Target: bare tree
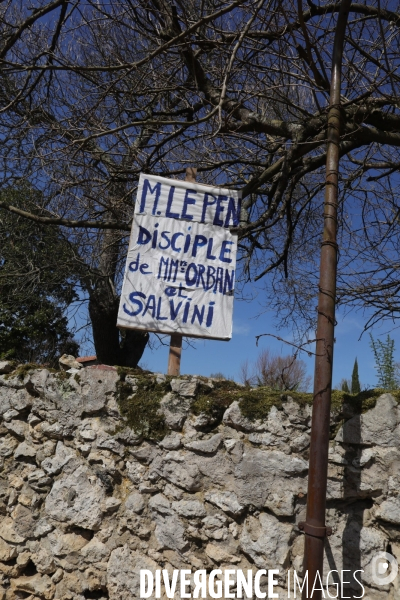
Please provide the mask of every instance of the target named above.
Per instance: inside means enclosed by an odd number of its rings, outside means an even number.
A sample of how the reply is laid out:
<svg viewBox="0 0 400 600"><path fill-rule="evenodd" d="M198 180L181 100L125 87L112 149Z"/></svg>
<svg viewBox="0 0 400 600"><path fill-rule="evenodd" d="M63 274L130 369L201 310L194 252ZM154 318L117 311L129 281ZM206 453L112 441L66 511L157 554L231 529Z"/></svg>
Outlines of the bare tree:
<svg viewBox="0 0 400 600"><path fill-rule="evenodd" d="M96 351L103 362L136 364L147 340L142 334L127 332L124 349L115 324L123 261L139 172L183 178L186 166L196 164L200 181L241 187L244 199L239 233L242 283L252 280L266 281L266 301L280 312L282 322L313 323L316 291L316 257L320 239L322 191L332 43L339 3L317 4L276 0L224 1L116 0L31 0L7 0L0 5L0 78L1 186L8 189L22 180L45 192L35 211L1 200L0 207L44 224L58 225L66 231L80 270L80 282L87 295ZM395 191L400 160L399 65L400 15L388 0L376 4L352 3L347 31L344 57L342 105L344 126L341 138L339 301L343 304L372 307L376 318L395 316L399 310L398 239L397 230L399 207Z"/></svg>
<svg viewBox="0 0 400 600"><path fill-rule="evenodd" d="M307 375L306 364L294 355L281 356L272 354L268 348L260 352L254 365L252 367L247 360L241 365L240 376L241 383L248 385L266 386L276 390L287 391L308 391L311 384L311 377Z"/></svg>

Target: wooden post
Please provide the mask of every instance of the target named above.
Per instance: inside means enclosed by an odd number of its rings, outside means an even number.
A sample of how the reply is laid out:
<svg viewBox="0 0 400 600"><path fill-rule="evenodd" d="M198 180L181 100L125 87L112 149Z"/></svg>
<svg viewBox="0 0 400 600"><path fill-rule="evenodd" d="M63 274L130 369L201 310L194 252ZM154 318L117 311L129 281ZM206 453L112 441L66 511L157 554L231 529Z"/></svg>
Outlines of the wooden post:
<svg viewBox="0 0 400 600"><path fill-rule="evenodd" d="M180 375L180 368L182 348L182 335L176 333L171 335L169 354L168 363L168 368L167 375L177 376ZM197 168L191 167L186 168L186 174L185 181L192 182L194 183L196 180Z"/></svg>
<svg viewBox="0 0 400 600"><path fill-rule="evenodd" d="M168 364L168 370L166 374L176 376L180 375L180 367L182 347L182 336L179 334L172 334L171 336L169 353Z"/></svg>

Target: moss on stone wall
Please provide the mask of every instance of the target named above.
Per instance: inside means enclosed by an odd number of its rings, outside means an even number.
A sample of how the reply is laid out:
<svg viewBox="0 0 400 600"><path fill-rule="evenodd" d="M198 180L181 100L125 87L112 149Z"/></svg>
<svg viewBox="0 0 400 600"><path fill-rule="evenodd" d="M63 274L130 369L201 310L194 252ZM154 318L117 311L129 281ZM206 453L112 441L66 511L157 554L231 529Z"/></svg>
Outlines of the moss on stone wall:
<svg viewBox="0 0 400 600"><path fill-rule="evenodd" d="M275 406L279 409L282 409L282 404L290 395L299 405L312 404L312 394L292 392L288 393L283 393L267 387L260 387L258 388L248 388L242 395L239 404L243 415L250 420L262 420L266 419L272 407Z"/></svg>
<svg viewBox="0 0 400 600"><path fill-rule="evenodd" d="M164 418L160 411L160 403L165 394L171 390L170 382L171 378L166 378L165 381L157 382L156 377L152 373L137 369L131 369L122 367L118 367L118 372L121 380L117 383L117 401L121 412L128 426L136 433L146 438L161 439L166 435L167 431ZM125 381L128 374L129 376L129 382Z"/></svg>
<svg viewBox="0 0 400 600"><path fill-rule="evenodd" d="M313 394L309 393L289 392L283 393L267 388L261 387L248 390L242 394L239 404L243 415L252 420L266 418L272 406L282 409L282 402L286 400L290 397L301 406L313 404ZM341 416L345 403L353 414L360 414L375 407L377 398L384 393L390 393L395 398L397 402L400 402L400 390L395 390L391 391L380 389L373 389L363 391L358 394L352 394L337 390L332 390L331 405L331 411Z"/></svg>
<svg viewBox="0 0 400 600"><path fill-rule="evenodd" d="M195 415L204 413L212 416L216 422L220 422L226 409L236 400L239 404L243 415L250 420L265 420L272 406L282 409L284 403L289 396L300 405L312 405L313 397L311 393L288 392L284 393L265 387L253 388L245 387L230 380L213 380L211 385L207 377L197 377L199 383L194 397L191 401L190 411ZM171 390L171 377L158 377L151 372L136 368L117 367L120 380L117 385L117 402L128 426L138 434L148 438L161 439L168 431L160 408L161 399ZM389 391L380 389L370 389L355 395L336 390L332 391L332 411L341 422L353 414L360 414L374 407L379 396ZM33 370L44 367L31 363L17 366L13 371L5 376L5 378L17 377L21 381ZM57 371L50 369L66 387L68 392L68 381L70 374L63 370ZM394 390L390 392L399 403L400 401L400 390ZM74 380L80 384L80 375L75 373Z"/></svg>
<svg viewBox="0 0 400 600"><path fill-rule="evenodd" d="M189 410L195 415L203 413L211 415L217 422L221 421L225 411L234 401L238 401L243 415L250 420L265 420L273 405L282 410L285 401L290 397L301 406L312 405L313 397L311 393L290 392L284 393L265 387L254 388L244 387L232 381L224 380L214 381L211 387L207 378L199 378L199 384ZM165 394L171 391L171 376L157 382L157 377L152 373L138 369L118 368L120 379L117 385L118 390L117 397L119 406L128 426L138 434L147 438L160 439L166 434L167 428L160 410L160 403ZM343 422L343 408L346 404L353 414L362 413L374 407L377 399L386 390L372 389L353 395L335 389L332 393L332 410L338 421ZM390 392L399 403L400 400L400 389ZM129 382L125 381L128 374ZM337 422L333 427L337 429Z"/></svg>
<svg viewBox="0 0 400 600"><path fill-rule="evenodd" d="M360 414L375 407L378 397L386 393L390 393L398 403L400 400L400 390L394 390L390 391L382 389L376 388L375 389L365 390L357 394L352 394L337 390L333 390L332 395L332 408L340 412L343 410L343 406L344 404L348 406L354 414Z"/></svg>
<svg viewBox="0 0 400 600"><path fill-rule="evenodd" d="M213 388L208 384L208 380L200 382L196 392L195 398L191 405L191 412L196 415L204 413L211 416L218 421L222 420L223 415L226 410L234 400L238 400L243 392L243 387L230 380L213 380Z"/></svg>
<svg viewBox="0 0 400 600"><path fill-rule="evenodd" d="M267 387L250 388L239 385L232 381L224 380L213 382L214 387L200 386L195 399L191 406L192 412L197 415L203 412L222 419L223 414L233 401L238 401L242 412L244 416L251 420L264 419L266 418L272 406L282 408L282 402L290 395L294 400L300 404L312 404L312 394L292 392L285 394Z"/></svg>
<svg viewBox="0 0 400 600"><path fill-rule="evenodd" d="M33 363L25 363L27 364L18 365L13 371L6 375L5 376L6 380L12 377L16 377L20 380L22 381L29 372L33 370L43 368L43 366Z"/></svg>
<svg viewBox="0 0 400 600"><path fill-rule="evenodd" d="M197 376L198 385L194 396L191 400L190 412L195 415L203 413L212 416L214 425L220 423L224 413L233 401L238 401L243 415L250 420L265 420L273 405L282 410L285 401L290 397L301 406L312 405L313 397L311 393L288 392L282 393L267 387L250 388L238 384L230 380L212 380ZM167 433L167 427L160 408L161 399L171 390L171 377L158 376L151 372L136 368L117 367L119 378L117 385L117 402L127 425L139 435L147 438L160 439ZM352 415L364 413L374 407L379 396L389 391L381 389L365 390L356 395L333 389L331 407L335 423L332 424L332 431L336 431L341 424ZM18 378L21 382L32 371L43 367L33 363L19 365L4 378ZM65 393L75 390L69 383L70 374L63 370L47 369L57 375ZM400 390L394 390L390 392L399 403L400 401ZM77 372L73 377L79 385L81 377ZM193 378L187 376L180 379L187 380Z"/></svg>

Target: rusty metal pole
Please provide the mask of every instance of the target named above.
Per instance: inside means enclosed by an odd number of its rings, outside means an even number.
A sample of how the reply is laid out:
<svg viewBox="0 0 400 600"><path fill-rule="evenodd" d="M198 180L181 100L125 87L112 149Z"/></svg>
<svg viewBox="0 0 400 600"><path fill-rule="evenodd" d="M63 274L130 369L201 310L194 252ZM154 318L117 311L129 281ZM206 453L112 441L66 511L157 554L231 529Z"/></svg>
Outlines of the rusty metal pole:
<svg viewBox="0 0 400 600"><path fill-rule="evenodd" d="M182 348L182 335L176 333L171 335L169 354L168 363L168 367L167 374L170 375L176 376L180 375L180 368ZM186 174L185 181L196 183L197 168L191 167L186 168Z"/></svg>
<svg viewBox="0 0 400 600"><path fill-rule="evenodd" d="M324 228L321 249L316 352L313 407L312 416L309 468L306 521L298 525L305 535L304 574L308 574L308 584L303 587L303 599L321 600L322 592L317 590L311 595L314 583L318 572L322 580L324 543L325 537L330 532L325 523L326 498L330 418L335 315L337 256L337 215L340 130L342 118L340 100L342 60L345 32L351 0L342 0L339 12L334 41L328 121L326 179L324 210ZM316 588L321 588L317 578Z"/></svg>

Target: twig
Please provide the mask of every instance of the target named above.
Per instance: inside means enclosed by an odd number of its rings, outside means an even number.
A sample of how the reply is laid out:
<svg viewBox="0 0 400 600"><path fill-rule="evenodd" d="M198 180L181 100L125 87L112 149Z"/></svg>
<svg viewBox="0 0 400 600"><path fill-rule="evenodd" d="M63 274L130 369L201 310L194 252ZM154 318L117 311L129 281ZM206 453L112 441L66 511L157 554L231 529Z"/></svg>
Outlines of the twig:
<svg viewBox="0 0 400 600"><path fill-rule="evenodd" d="M264 333L256 336L256 344L258 347L258 342L261 337L267 336L272 337L284 343L296 348L299 351L303 351L307 353L309 357L314 356L325 356L323 355L314 353L301 347L321 340L316 339L308 340L302 344L300 345L295 344L273 334L268 333Z"/></svg>

